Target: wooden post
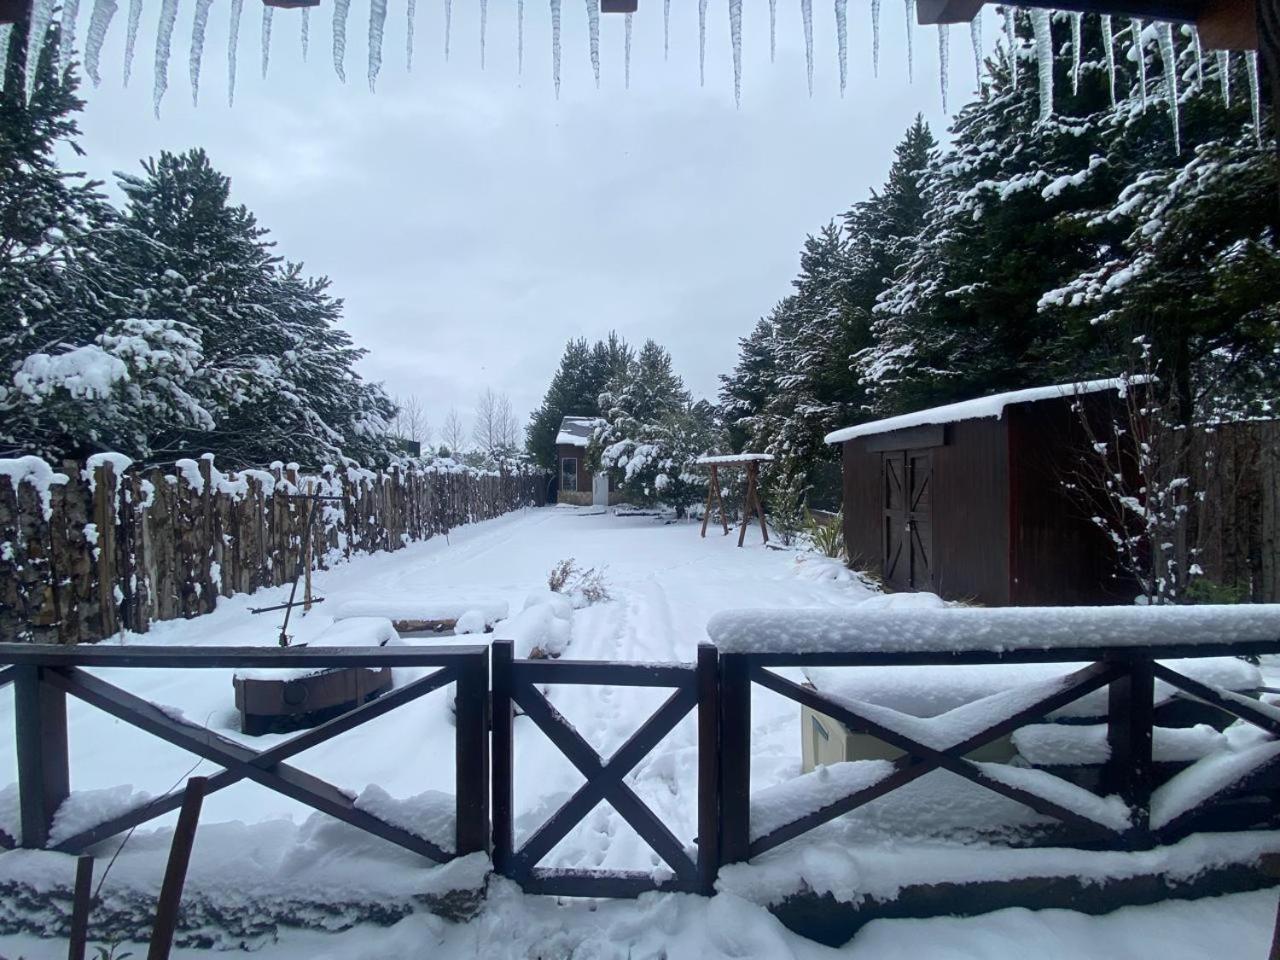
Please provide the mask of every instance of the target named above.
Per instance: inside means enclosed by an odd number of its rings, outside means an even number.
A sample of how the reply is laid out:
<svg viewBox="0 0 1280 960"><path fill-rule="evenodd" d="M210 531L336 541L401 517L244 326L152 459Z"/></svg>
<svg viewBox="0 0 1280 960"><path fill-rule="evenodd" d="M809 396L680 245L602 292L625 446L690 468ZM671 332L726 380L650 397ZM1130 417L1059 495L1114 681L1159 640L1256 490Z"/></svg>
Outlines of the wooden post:
<svg viewBox="0 0 1280 960"><path fill-rule="evenodd" d="M513 642L509 640L496 640L491 644L492 660L492 795L493 861L495 872L510 877L513 864L514 845L513 734L512 684L513 664Z"/></svg>
<svg viewBox="0 0 1280 960"><path fill-rule="evenodd" d="M458 668L455 705L456 777L456 850L459 855L477 852L488 852L490 848L489 813L489 741L486 720L486 706L489 682L488 656L481 653L467 659Z"/></svg>
<svg viewBox="0 0 1280 960"><path fill-rule="evenodd" d="M720 693L720 748L719 752L720 784L720 861L725 864L746 861L749 856L750 834L750 779L751 687L746 659L740 655L724 655L719 657Z"/></svg>
<svg viewBox="0 0 1280 960"><path fill-rule="evenodd" d="M104 638L112 636L119 629L115 601L115 587L118 580L115 569L117 554L115 545L117 482L112 465L108 460L94 470L93 520L97 534L97 577L100 621L98 634Z"/></svg>
<svg viewBox="0 0 1280 960"><path fill-rule="evenodd" d="M168 960L178 920L180 902L206 787L207 779L203 777L190 777L187 782L157 905L151 940L147 956L148 960Z"/></svg>
<svg viewBox="0 0 1280 960"><path fill-rule="evenodd" d="M65 694L42 680L43 668L32 665L15 665L15 721L22 847L37 849L46 847L55 812L69 794L69 775Z"/></svg>
<svg viewBox="0 0 1280 960"><path fill-rule="evenodd" d="M720 862L720 771L719 767L720 733L719 661L717 647L704 642L698 646L696 677L698 700L698 869L700 890L705 895L713 895Z"/></svg>
<svg viewBox="0 0 1280 960"><path fill-rule="evenodd" d="M1154 681L1152 660L1136 659L1126 664L1126 673L1109 684L1108 725L1107 737L1110 754L1104 773L1104 783L1107 790L1118 794L1133 809L1134 821L1129 834L1130 842L1141 847L1149 843L1149 820L1152 785L1152 736L1154 705Z"/></svg>
<svg viewBox="0 0 1280 960"><path fill-rule="evenodd" d="M763 543L767 544L769 539L764 510L759 496L758 483L758 465L756 461L751 461L749 465L750 477L750 484L756 512L758 517L762 533Z"/></svg>
<svg viewBox="0 0 1280 960"><path fill-rule="evenodd" d="M713 501L718 485L717 465L710 464L710 478L709 476L707 501L701 528L700 536L705 538Z"/></svg>
<svg viewBox="0 0 1280 960"><path fill-rule="evenodd" d="M92 899L92 884L94 861L93 856L79 856L77 862L69 936L68 960L84 960L88 941L88 922Z"/></svg>
<svg viewBox="0 0 1280 960"><path fill-rule="evenodd" d="M312 511L317 501L309 501L310 508L307 514L309 526L304 537L305 545L304 568L304 612L310 612L312 603L312 579L311 572L312 568L313 546L312 547L314 518ZM315 494L315 483L308 481L306 492L310 496Z"/></svg>
<svg viewBox="0 0 1280 960"><path fill-rule="evenodd" d="M750 460L746 462L747 481L743 505L743 514L738 543L739 547L743 546L747 529L750 524L753 512L759 519L764 543L768 543L768 533L763 509L758 496L757 480L758 470L756 461Z"/></svg>

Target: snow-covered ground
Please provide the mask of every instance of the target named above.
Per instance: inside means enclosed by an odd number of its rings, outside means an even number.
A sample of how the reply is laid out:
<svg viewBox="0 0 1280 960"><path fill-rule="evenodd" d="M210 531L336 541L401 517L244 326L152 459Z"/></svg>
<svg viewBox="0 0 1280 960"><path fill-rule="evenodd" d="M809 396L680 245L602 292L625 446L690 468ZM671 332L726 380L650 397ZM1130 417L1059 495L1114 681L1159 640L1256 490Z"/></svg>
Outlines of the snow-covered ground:
<svg viewBox="0 0 1280 960"><path fill-rule="evenodd" d="M316 576L316 593L327 598L293 630L298 641L315 637L332 623L332 614L346 602L506 603L514 614L545 592L548 571L564 557L604 571L611 599L572 611L568 658L691 662L712 614L735 607L849 608L870 598L871 589L814 557L711 534L703 541L694 524L650 516L618 516L591 509L553 508L516 513L388 554L361 557ZM528 897L497 879L479 916L464 925L417 913L388 928L359 928L340 934L292 932L257 946L268 957L377 957L423 955L446 957L817 957L838 955L790 934L762 908L727 892L713 899L653 894L636 903L566 904ZM1123 956L1158 951L1163 957L1202 956L1230 942L1233 956L1263 955L1274 913L1275 896L1251 894L1205 902L1130 909L1099 919L1062 912L1006 911L977 919L875 922L839 955L1005 957L1035 949L1038 956ZM192 883L233 888L252 898L286 872L316 894L356 896L363 882L369 895L393 899L441 878L415 877L404 856L371 850L368 841L280 795L244 781L207 798L192 864ZM438 692L295 758L293 764L359 794L372 785L398 799L453 789L453 730L446 693ZM191 773L217 769L192 757L74 700L69 704L73 801L69 808L85 826L141 791L159 795ZM230 670L102 670L102 677L230 737L238 737ZM635 768L628 780L677 836L689 842L696 832L696 727L690 716ZM618 688L552 687L551 700L602 755L608 755L656 708L669 691ZM516 836L527 837L583 780L531 723L517 721ZM220 601L216 612L193 621L163 623L129 643L216 645L272 644L280 614L253 616L247 610L284 599L287 587ZM601 805L552 851L545 864L589 868L643 869L660 866L656 856L610 808ZM753 710L753 788L765 789L800 774L800 730L796 705L758 689ZM139 883L167 842L162 821L139 830L115 869L121 883ZM27 937L0 938L0 956L57 957L63 945ZM13 737L0 737L0 820L12 814ZM0 728L12 726L12 689L0 691ZM243 738L260 749L284 737ZM53 859L36 867L36 873L63 868ZM302 865L294 847L314 853ZM109 840L100 852L108 857L118 843ZM475 642L474 635L436 642Z"/></svg>

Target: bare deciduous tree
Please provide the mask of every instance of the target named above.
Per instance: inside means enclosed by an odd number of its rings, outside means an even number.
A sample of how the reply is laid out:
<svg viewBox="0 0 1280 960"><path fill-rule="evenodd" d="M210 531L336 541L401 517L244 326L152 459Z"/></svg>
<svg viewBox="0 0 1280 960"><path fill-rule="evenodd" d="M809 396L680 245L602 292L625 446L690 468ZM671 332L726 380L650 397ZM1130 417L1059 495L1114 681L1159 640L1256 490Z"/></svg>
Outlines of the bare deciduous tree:
<svg viewBox="0 0 1280 960"><path fill-rule="evenodd" d="M456 409L451 406L441 426L441 441L451 454L456 457L462 453L466 443L466 431Z"/></svg>
<svg viewBox="0 0 1280 960"><path fill-rule="evenodd" d="M402 440L419 443L425 449L430 447L432 434L424 404L416 394L410 394L404 397L394 397L398 412L389 424L388 433Z"/></svg>
<svg viewBox="0 0 1280 960"><path fill-rule="evenodd" d="M516 447L518 427L509 398L504 394L495 393L492 389L486 388L477 402L476 420L473 429L473 438L478 446L492 457L496 458Z"/></svg>

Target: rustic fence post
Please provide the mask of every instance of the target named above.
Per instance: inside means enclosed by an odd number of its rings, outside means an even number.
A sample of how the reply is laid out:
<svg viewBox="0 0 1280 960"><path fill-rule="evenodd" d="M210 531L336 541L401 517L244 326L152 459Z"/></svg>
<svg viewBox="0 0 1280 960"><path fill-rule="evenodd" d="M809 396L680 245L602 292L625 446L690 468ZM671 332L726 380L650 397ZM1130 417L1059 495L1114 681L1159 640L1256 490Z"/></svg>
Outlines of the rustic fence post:
<svg viewBox="0 0 1280 960"><path fill-rule="evenodd" d="M147 955L148 960L168 960L173 938L178 923L180 903L207 783L206 777L190 777L187 782L156 909L152 934Z"/></svg>
<svg viewBox="0 0 1280 960"><path fill-rule="evenodd" d="M730 654L719 657L720 671L720 857L722 864L746 861L749 857L750 833L750 779L751 685L747 660L744 656Z"/></svg>
<svg viewBox="0 0 1280 960"><path fill-rule="evenodd" d="M78 857L73 893L72 915L70 921L68 960L84 960L88 941L88 927L89 915L92 904L92 880L94 865L94 857L85 855Z"/></svg>
<svg viewBox="0 0 1280 960"><path fill-rule="evenodd" d="M115 587L119 579L116 570L116 526L117 480L112 462L106 461L95 467L92 482L94 503L92 513L97 535L96 552L96 570L99 606L99 636L103 638L112 636L119 628L115 599Z"/></svg>
<svg viewBox="0 0 1280 960"><path fill-rule="evenodd" d="M492 795L493 861L495 872L509 877L514 851L513 727L512 682L514 648L512 640L496 640L491 644L492 660L492 697L491 710L492 732Z"/></svg>
<svg viewBox="0 0 1280 960"><path fill-rule="evenodd" d="M455 708L456 818L456 851L460 855L476 852L488 852L490 847L489 812L489 740L486 720L489 679L489 664L486 650L460 661L457 671Z"/></svg>
<svg viewBox="0 0 1280 960"><path fill-rule="evenodd" d="M1149 816L1153 777L1152 762L1152 739L1154 704L1154 684L1153 661L1137 657L1124 663L1125 672L1109 684L1107 732L1109 759L1104 770L1104 783L1107 790L1118 794L1133 810L1134 820L1127 839L1134 845L1143 846L1149 844Z"/></svg>
<svg viewBox="0 0 1280 960"><path fill-rule="evenodd" d="M701 893L712 896L720 862L720 771L719 756L721 737L720 729L719 660L717 647L703 642L698 648L696 674L698 733L698 868Z"/></svg>
<svg viewBox="0 0 1280 960"><path fill-rule="evenodd" d="M15 666L15 721L22 847L39 849L46 847L55 812L70 793L65 694L42 680L43 667L21 664Z"/></svg>

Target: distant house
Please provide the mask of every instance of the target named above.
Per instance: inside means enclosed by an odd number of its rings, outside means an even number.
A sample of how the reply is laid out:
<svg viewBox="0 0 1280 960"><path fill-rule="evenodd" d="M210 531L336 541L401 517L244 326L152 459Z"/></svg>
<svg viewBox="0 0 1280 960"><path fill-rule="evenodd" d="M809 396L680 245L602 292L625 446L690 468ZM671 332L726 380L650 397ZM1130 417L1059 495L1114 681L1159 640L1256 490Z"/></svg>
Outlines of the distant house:
<svg viewBox="0 0 1280 960"><path fill-rule="evenodd" d="M558 502L579 505L608 505L617 501L618 493L614 488L607 472L591 473L586 466L586 451L593 430L600 421L594 417L566 416L562 420L556 439L558 470Z"/></svg>
<svg viewBox="0 0 1280 960"><path fill-rule="evenodd" d="M1075 401L1100 414L1116 401L1120 381L1101 380L1086 383L1044 387L980 398L841 429L828 435L826 441L842 445L844 532L849 557L881 575L890 589L925 591L991 605L1056 605L1133 602L1134 586L1118 573L1113 548L1064 486L1087 445Z"/></svg>

